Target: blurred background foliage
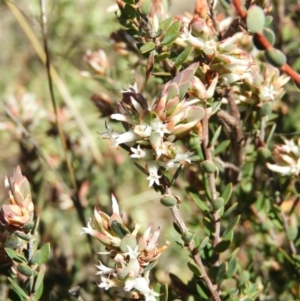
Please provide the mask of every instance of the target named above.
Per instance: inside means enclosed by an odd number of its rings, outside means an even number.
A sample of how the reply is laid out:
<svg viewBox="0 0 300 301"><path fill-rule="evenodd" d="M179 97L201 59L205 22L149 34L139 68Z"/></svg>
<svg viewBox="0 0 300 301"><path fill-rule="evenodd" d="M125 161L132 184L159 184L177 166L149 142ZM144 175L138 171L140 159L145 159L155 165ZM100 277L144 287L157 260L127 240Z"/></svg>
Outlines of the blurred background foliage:
<svg viewBox="0 0 300 301"><path fill-rule="evenodd" d="M161 226L165 234L176 237L168 210L158 204L159 195L148 189L146 179L121 150L109 149L109 142L100 139L98 134L104 131L105 118L101 118L98 110L90 98L103 92L112 103L117 103L121 95L120 90L125 89L144 74L137 67L134 71L133 65L138 64L138 57L121 57L115 53L110 35L114 31L120 28L113 12L107 12L106 8L114 2L105 0L60 0L47 2L48 31L47 36L52 63L61 77L61 83L71 96L71 105L79 111L83 121L88 128L92 140L82 132L70 106L55 86L54 90L59 109L59 115L67 142L68 151L74 170L78 191L74 191L71 184L62 146L55 125L55 119L51 102L46 71L34 48L5 2L0 2L0 43L1 47L0 64L1 75L0 88L1 105L0 114L0 175L11 174L16 165L20 165L23 173L29 179L36 207L41 219L40 226L41 243L51 242L52 255L47 265L45 284L44 300L69 300L68 290L73 286L80 285L85 300L108 300L96 286L95 265L97 257L92 256L90 244L86 236L78 236L95 206L106 212L110 212L110 194L115 193L123 212L130 212L129 221L137 221L145 229L152 220L156 226ZM287 55L289 63L300 73L300 3L293 1L274 1L274 30L278 34L277 47L282 49ZM299 92L293 85L289 84L278 114L277 132L287 135L300 131L299 115L300 117ZM189 255L184 253L173 243L160 259L155 275L159 282L169 282L167 271L180 275L182 281L187 281L192 274L185 265ZM109 83L100 78L89 78L83 71L90 70L84 55L88 49L95 51L102 49L107 53L110 65ZM20 0L16 3L41 44L42 42L39 1L30 1ZM192 13L194 1L186 1L180 5L171 3L171 14L181 13L186 10ZM193 204L183 202L183 210L189 223L197 228L197 224L191 216L195 208ZM81 220L70 196L70 191L75 194L83 214ZM26 129L25 133L17 122L6 114L5 108L9 108L16 118ZM177 188L184 199L186 182L180 181ZM148 93L153 96L155 92L155 81L152 80ZM1 200L6 197L2 181L0 187ZM248 234L240 230L238 235L242 242ZM93 242L93 251L100 251L100 244ZM247 266L249 259L243 252L241 258ZM98 153L93 152L91 144L97 147ZM45 157L47 164L41 158L39 151ZM247 199L247 193L241 193L242 198ZM258 240L249 243L260 244ZM284 5L285 15L281 13Z"/></svg>

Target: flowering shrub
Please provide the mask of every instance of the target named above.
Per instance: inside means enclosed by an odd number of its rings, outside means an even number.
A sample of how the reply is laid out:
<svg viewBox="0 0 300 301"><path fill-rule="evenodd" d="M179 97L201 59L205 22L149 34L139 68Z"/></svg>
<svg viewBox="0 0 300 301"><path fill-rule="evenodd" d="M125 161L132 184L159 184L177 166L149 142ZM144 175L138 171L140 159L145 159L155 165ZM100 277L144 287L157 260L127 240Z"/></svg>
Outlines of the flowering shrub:
<svg viewBox="0 0 300 301"><path fill-rule="evenodd" d="M300 262L299 207L300 140L298 136L286 138L300 129L296 122L300 106L292 104L296 86L300 84L300 76L290 65L293 60L282 52L293 47L283 47L283 32L277 38L274 31L277 25L272 20L273 7L271 1L246 1L243 6L239 0L221 1L217 7L213 1L196 0L194 12L170 15L167 0L116 0L116 4L107 8L107 14L114 12L120 28L110 34L110 46L84 51L83 61L89 70L80 70L80 83L86 81L93 91L95 80L101 84L100 91L91 96L91 102L102 116L100 123L84 113L88 106L81 103L82 112L76 109L66 88L51 63L45 8L41 2L42 31L48 79L53 109L49 111L30 93L5 98L1 129L12 136L20 153L20 163L28 175L29 180L23 176L19 166L11 179L5 178L10 203L3 203L0 216L1 234L0 256L1 272L9 276L8 295L18 295L21 300L36 300L50 297L51 287L59 300L66 298L67 291L76 298L107 300L124 298L150 301L161 300L300 300L299 281ZM131 209L136 203L126 204L125 199L136 190L151 190L159 201L141 209L137 217ZM99 148L95 146L95 137L91 139L87 124L95 135L97 126L101 140ZM61 105L56 99L53 86L57 87L66 105ZM22 25L25 21L9 2L9 7ZM53 246L53 259L47 243L39 248L37 243L49 240ZM37 233L38 213L41 217L40 241ZM281 10L279 3L273 6L279 20ZM112 211L107 199L111 193ZM159 242L160 234L169 238ZM46 275L43 266L48 259ZM55 137L61 142L56 148ZM31 196L29 181L34 189ZM169 266L176 266L175 273Z"/></svg>

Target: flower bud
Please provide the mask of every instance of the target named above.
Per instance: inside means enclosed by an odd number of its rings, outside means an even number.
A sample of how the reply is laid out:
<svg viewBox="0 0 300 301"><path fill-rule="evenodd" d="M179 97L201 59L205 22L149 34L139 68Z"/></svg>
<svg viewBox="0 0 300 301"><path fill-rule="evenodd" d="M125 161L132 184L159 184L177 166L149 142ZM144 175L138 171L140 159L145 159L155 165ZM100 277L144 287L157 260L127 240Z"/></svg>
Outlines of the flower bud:
<svg viewBox="0 0 300 301"><path fill-rule="evenodd" d="M217 169L214 163L210 160L206 160L202 162L201 165L202 170L207 173L214 173L216 170Z"/></svg>
<svg viewBox="0 0 300 301"><path fill-rule="evenodd" d="M171 195L165 195L160 201L162 205L166 206L167 207L172 207L176 205L177 204L177 200L176 197L175 197Z"/></svg>

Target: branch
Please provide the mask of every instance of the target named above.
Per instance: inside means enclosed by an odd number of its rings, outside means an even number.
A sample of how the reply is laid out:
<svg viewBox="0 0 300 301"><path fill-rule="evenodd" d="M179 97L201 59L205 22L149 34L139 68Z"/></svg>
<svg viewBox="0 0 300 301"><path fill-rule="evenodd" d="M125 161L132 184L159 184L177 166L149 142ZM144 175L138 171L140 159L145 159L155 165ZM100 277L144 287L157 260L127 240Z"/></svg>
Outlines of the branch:
<svg viewBox="0 0 300 301"><path fill-rule="evenodd" d="M286 63L280 67L279 68L280 70L288 75L299 85L300 85L300 75L295 71ZM256 33L255 32L254 37L258 39L260 43L264 48L265 50L269 50L274 48L264 36L262 33ZM239 16L243 19L246 19L247 15L247 12L242 5L240 0L233 0L233 3Z"/></svg>
<svg viewBox="0 0 300 301"><path fill-rule="evenodd" d="M205 114L203 120L202 119L203 138L202 143L206 160L208 160L212 161L213 157L211 152L211 148L209 144L208 120L208 118L207 109L206 111L205 109ZM220 222L220 218L218 210L213 213L215 225L214 241L213 244L215 246L217 245L220 239L220 231L221 227ZM208 176L209 186L212 198L213 202L217 197L216 182L214 173L210 173L206 175Z"/></svg>
<svg viewBox="0 0 300 301"><path fill-rule="evenodd" d="M195 263L196 263L200 270L203 278L208 288L212 295L214 301L221 301L215 285L212 282L208 275L201 259L198 251L195 247L193 240L189 242L187 246L193 257ZM171 213L176 224L180 229L182 233L184 233L188 232L188 230L177 206L175 206L170 208Z"/></svg>

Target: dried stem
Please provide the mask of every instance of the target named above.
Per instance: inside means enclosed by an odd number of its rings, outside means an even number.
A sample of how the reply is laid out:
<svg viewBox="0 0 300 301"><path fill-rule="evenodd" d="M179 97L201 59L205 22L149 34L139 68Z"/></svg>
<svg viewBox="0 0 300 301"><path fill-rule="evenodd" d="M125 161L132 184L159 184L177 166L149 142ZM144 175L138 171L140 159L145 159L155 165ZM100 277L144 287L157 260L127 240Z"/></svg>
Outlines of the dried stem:
<svg viewBox="0 0 300 301"><path fill-rule="evenodd" d="M287 233L289 227L288 223L288 219L285 213L281 207L281 215L282 219L285 232ZM291 240L289 240L290 249L292 254L295 255L297 255L297 249L293 241Z"/></svg>
<svg viewBox="0 0 300 301"><path fill-rule="evenodd" d="M205 156L206 160L208 160L212 161L213 157L212 158L211 148L209 142L208 122L208 118L207 109L204 116L204 117L202 121L203 137L202 143ZM213 215L215 224L214 242L213 245L217 245L220 239L220 222L219 217L220 219L219 212L215 211ZM217 197L216 182L214 173L210 173L206 175L208 176L209 186L213 202Z"/></svg>
<svg viewBox="0 0 300 301"><path fill-rule="evenodd" d="M206 284L212 295L214 301L221 301L219 295L215 286L212 282L207 273L199 254L198 250L196 249L193 241L191 241L187 246L193 257L194 262L196 263L200 270L203 278ZM173 217L174 221L180 229L182 233L186 233L188 230L177 206L173 206L175 207L170 208L171 213Z"/></svg>
<svg viewBox="0 0 300 301"><path fill-rule="evenodd" d="M300 85L300 75L294 70L286 63L280 67L279 68L280 70L288 75L299 85ZM254 35L259 42L264 48L264 50L268 50L273 49L273 47L265 37L262 33L255 33ZM237 11L237 12L242 19L246 19L247 15L247 12L242 5L240 0L233 0L233 3Z"/></svg>
<svg viewBox="0 0 300 301"><path fill-rule="evenodd" d="M221 40L221 38L219 26L218 21L217 21L214 8L215 4L215 0L207 0L207 4L209 9L209 13L211 20L212 20L215 31L218 36L219 40Z"/></svg>
<svg viewBox="0 0 300 301"><path fill-rule="evenodd" d="M101 154L94 140L86 123L78 109L74 106L74 102L71 96L69 91L60 77L55 68L51 64L50 71L52 79L56 86L64 101L70 110L75 119L82 134L88 139L89 147L94 159L99 165L103 165L103 159ZM5 2L15 17L19 24L22 29L34 48L37 54L41 60L45 65L46 62L46 56L44 51L39 41L23 15L15 4L9 1L5 1Z"/></svg>
<svg viewBox="0 0 300 301"><path fill-rule="evenodd" d="M42 34L45 54L46 56L46 68L48 81L49 89L51 100L55 115L56 126L59 134L63 149L66 163L73 188L77 191L78 190L75 177L74 171L71 162L69 158L67 149L66 140L63 130L58 117L58 112L57 103L54 94L53 84L51 75L50 70L51 64L50 59L50 55L48 46L47 33L47 18L45 8L45 0L40 0L41 22Z"/></svg>

